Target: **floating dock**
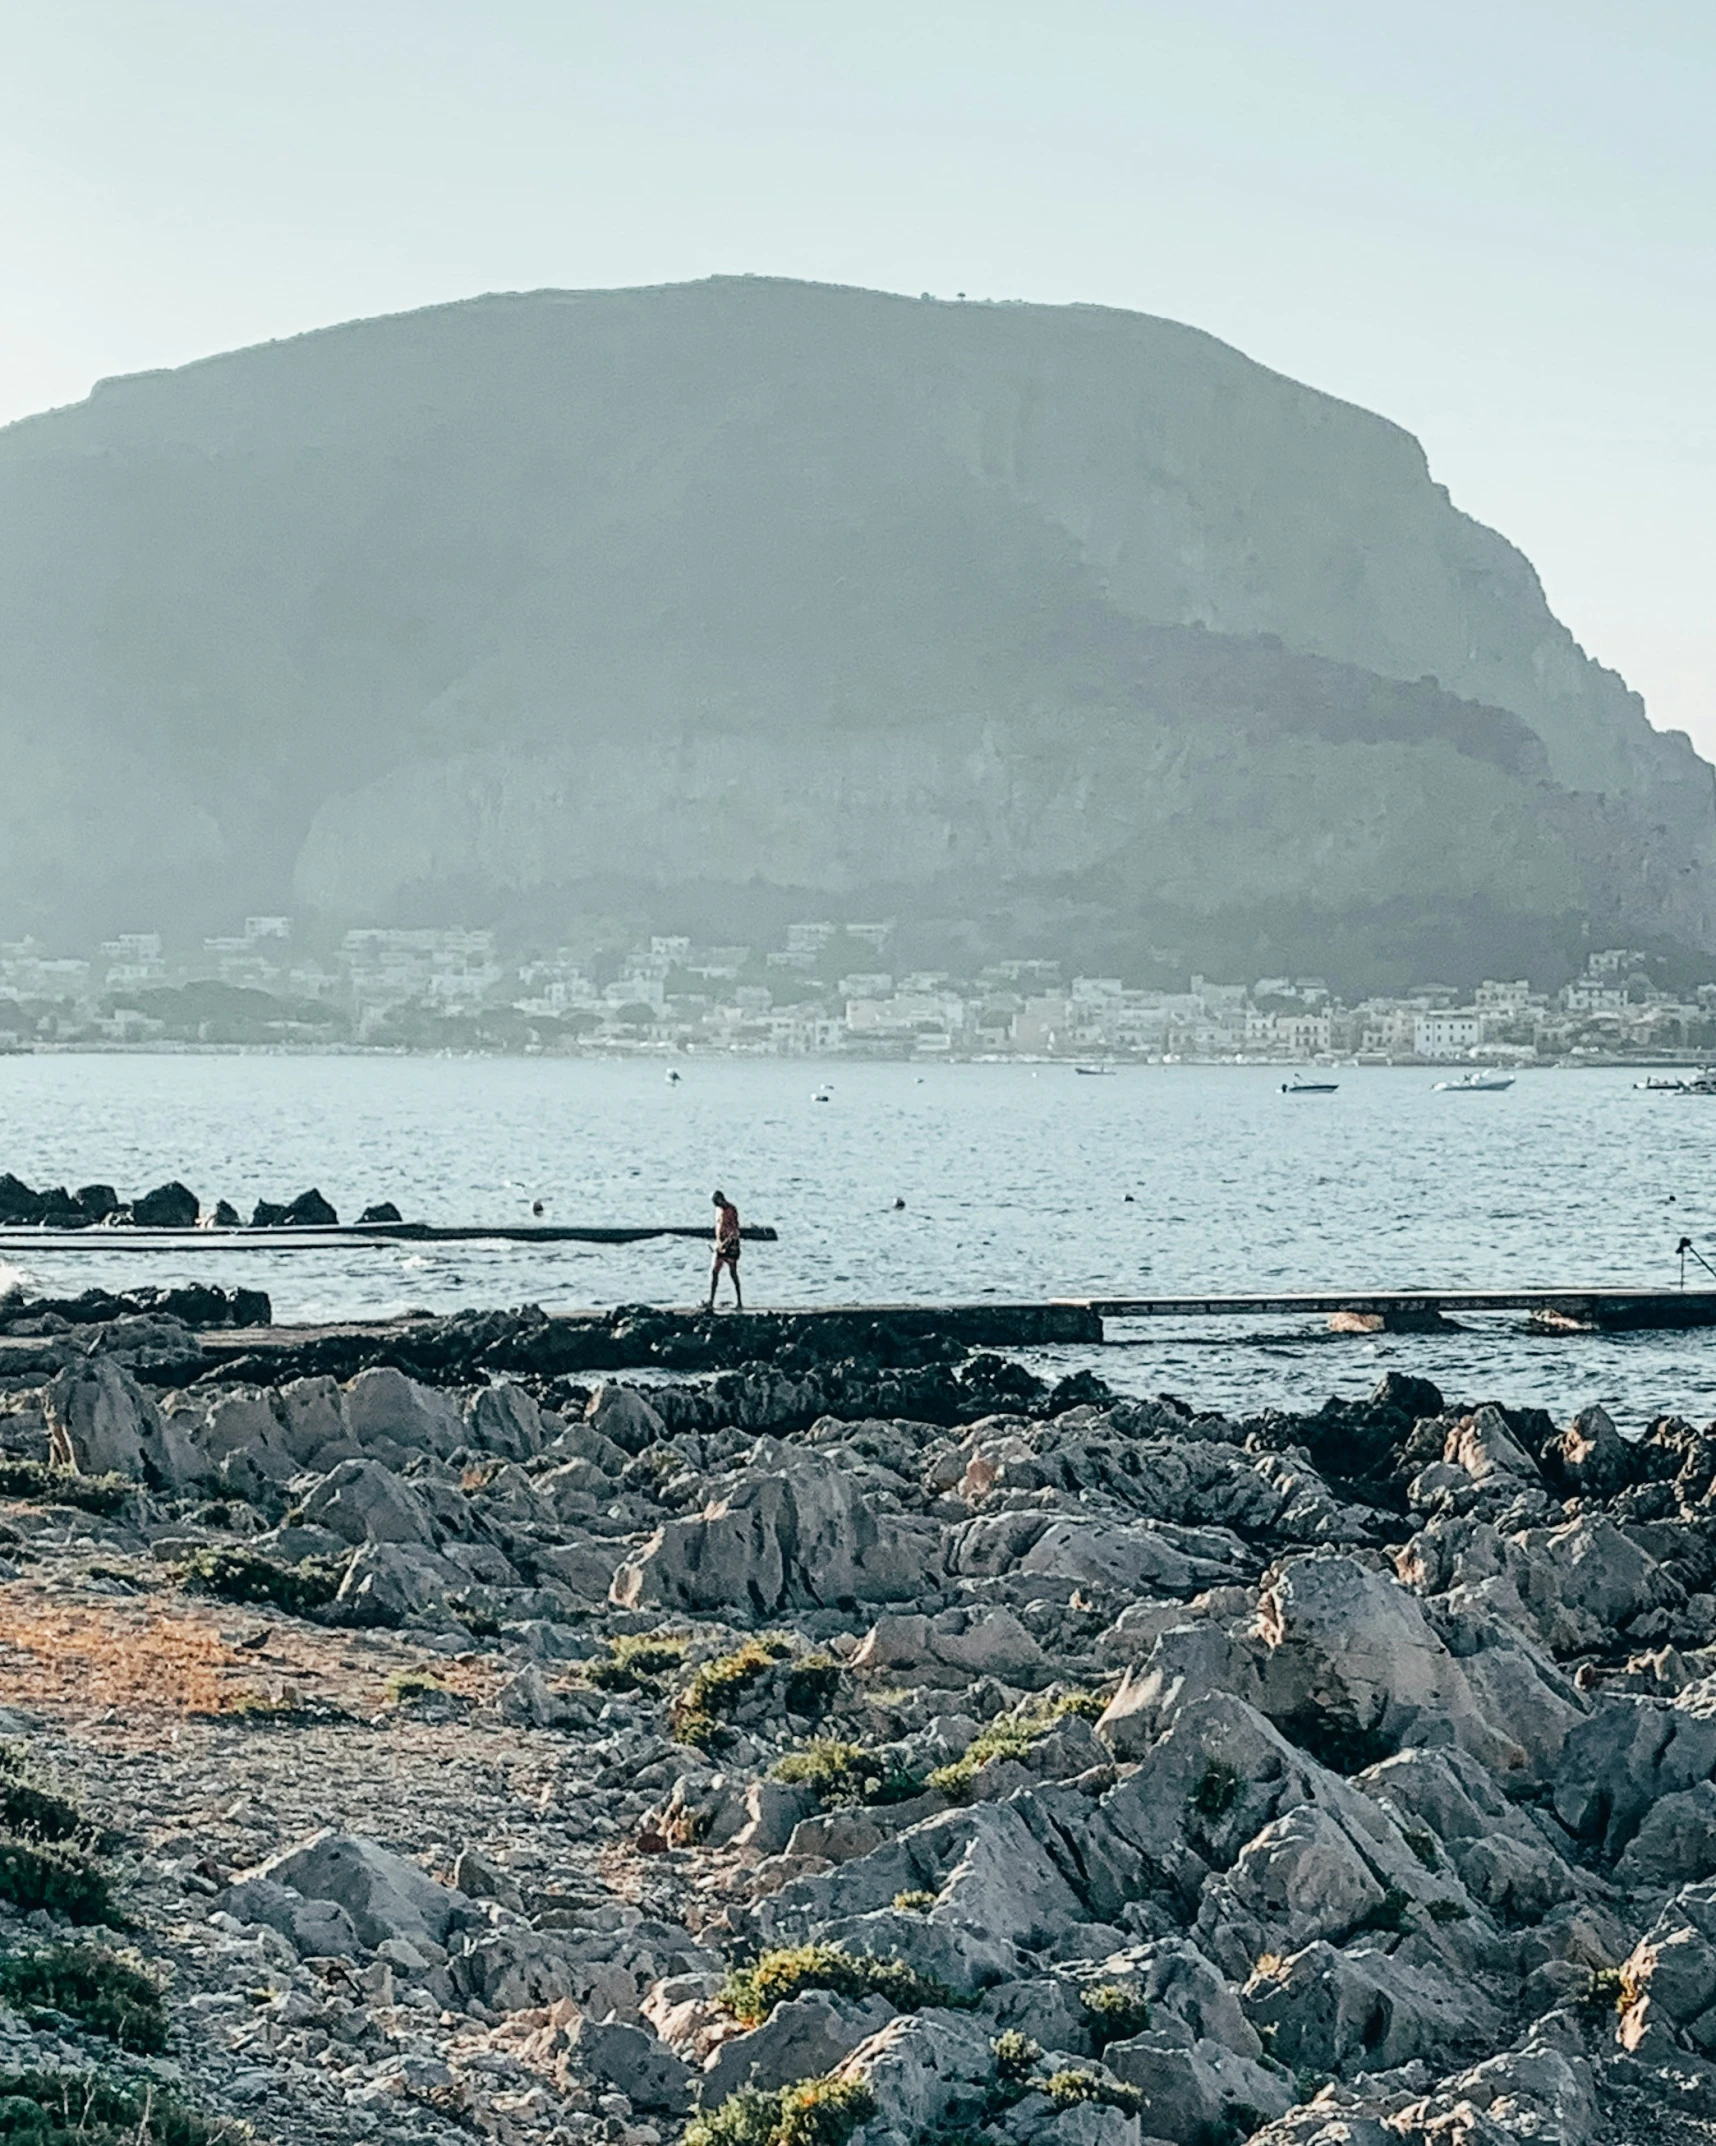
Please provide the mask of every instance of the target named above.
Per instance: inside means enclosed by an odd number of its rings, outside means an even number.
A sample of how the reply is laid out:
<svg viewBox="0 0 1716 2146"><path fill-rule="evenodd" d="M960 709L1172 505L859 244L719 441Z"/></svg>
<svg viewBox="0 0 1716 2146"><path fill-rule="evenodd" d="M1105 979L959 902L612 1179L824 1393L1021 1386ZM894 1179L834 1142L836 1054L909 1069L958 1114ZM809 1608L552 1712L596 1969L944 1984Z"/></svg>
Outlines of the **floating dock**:
<svg viewBox="0 0 1716 2146"><path fill-rule="evenodd" d="M371 1247L404 1242L509 1242L536 1245L562 1243L625 1244L659 1238L712 1239L711 1225L580 1226L536 1223L452 1225L402 1222L308 1227L154 1229L127 1225L60 1229L23 1225L0 1229L0 1252L44 1253L306 1251ZM771 1226L745 1226L740 1233L745 1242L777 1242L779 1233Z"/></svg>
<svg viewBox="0 0 1716 2146"><path fill-rule="evenodd" d="M1527 1313L1542 1327L1572 1331L1607 1331L1685 1329L1716 1326L1716 1288L1659 1290L1629 1287L1542 1287L1512 1290L1445 1288L1225 1295L1221 1294L1079 1299L1102 1319L1197 1318L1280 1316L1311 1318L1349 1314L1402 1324L1461 1314Z"/></svg>

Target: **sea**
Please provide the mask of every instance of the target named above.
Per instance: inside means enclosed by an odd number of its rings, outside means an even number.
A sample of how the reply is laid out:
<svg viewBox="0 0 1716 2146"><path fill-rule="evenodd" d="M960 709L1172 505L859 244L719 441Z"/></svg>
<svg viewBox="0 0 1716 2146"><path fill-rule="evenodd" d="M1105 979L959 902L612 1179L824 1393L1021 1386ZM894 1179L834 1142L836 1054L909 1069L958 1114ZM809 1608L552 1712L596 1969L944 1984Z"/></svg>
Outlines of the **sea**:
<svg viewBox="0 0 1716 2146"><path fill-rule="evenodd" d="M779 1241L747 1246L742 1267L748 1307L1430 1287L1679 1286L1686 1236L1688 1286L1716 1284L1716 1099L1643 1092L1626 1071L1527 1071L1507 1093L1439 1093L1430 1069L1339 1069L1334 1094L1284 1095L1281 1067L1128 1065L1094 1078L1063 1064L684 1059L616 1059L231 1053L0 1056L0 1165L34 1185L109 1182L126 1196L173 1177L241 1211L318 1186L346 1219L389 1199L409 1218L445 1223L552 1223L708 1226L717 1186ZM1614 1336L1532 1334L1522 1314L1465 1316L1451 1335L1335 1336L1321 1320L1278 1317L1113 1321L1103 1347L1031 1352L1044 1374L1092 1366L1116 1388L1245 1413L1365 1393L1390 1368L1430 1377L1452 1398L1542 1406L1561 1418L1599 1401L1633 1434L1661 1413L1716 1417L1716 1331ZM267 1288L281 1321L319 1321L533 1302L546 1308L695 1303L707 1283L705 1248L680 1238L611 1246L472 1243L327 1249L141 1251L104 1232L88 1252L0 1254L0 1286L54 1294L194 1279Z"/></svg>

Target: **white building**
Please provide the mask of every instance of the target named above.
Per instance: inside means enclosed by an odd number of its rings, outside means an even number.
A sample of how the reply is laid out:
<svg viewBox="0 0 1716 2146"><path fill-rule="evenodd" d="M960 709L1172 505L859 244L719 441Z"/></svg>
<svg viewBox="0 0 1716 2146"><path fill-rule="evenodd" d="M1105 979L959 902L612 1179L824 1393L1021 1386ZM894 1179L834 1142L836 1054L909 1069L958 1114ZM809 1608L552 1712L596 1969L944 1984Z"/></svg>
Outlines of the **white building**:
<svg viewBox="0 0 1716 2146"><path fill-rule="evenodd" d="M1483 1020L1475 1009L1431 1012L1418 1015L1414 1024L1413 1050L1420 1058L1443 1058L1459 1055L1475 1049L1481 1040Z"/></svg>

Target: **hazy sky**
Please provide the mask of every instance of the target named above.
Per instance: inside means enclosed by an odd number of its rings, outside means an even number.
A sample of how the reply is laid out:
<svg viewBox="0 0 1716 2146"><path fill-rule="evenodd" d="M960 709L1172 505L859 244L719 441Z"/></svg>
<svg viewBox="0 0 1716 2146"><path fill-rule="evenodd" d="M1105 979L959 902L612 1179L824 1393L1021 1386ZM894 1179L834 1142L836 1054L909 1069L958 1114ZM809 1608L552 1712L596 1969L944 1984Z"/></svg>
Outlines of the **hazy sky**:
<svg viewBox="0 0 1716 2146"><path fill-rule="evenodd" d="M497 289L647 283L746 270L936 294L1100 301L1197 323L1280 370L1383 412L1417 432L1457 502L1522 545L1578 638L1644 692L1655 722L1716 741L1716 0L697 0L0 0L0 420L83 396L94 380L343 320Z"/></svg>

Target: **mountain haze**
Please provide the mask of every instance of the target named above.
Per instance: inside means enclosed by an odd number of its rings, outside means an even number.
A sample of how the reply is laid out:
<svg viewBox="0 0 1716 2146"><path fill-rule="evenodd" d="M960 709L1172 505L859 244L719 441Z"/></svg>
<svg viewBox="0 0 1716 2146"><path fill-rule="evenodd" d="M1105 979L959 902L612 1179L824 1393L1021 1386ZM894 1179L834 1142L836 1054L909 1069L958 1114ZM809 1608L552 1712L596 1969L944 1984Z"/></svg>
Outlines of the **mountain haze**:
<svg viewBox="0 0 1716 2146"><path fill-rule="evenodd" d="M805 914L896 915L919 951L1057 952L1137 970L1165 945L1208 967L1336 966L1353 982L1550 962L1587 936L1716 948L1716 791L1711 770L1557 623L1525 558L1453 507L1411 436L1180 325L1091 307L968 306L747 277L648 290L493 297L344 327L98 387L87 402L0 431L0 753L7 771L0 932L214 931L246 909L292 907L335 924L491 920L550 937L577 912L616 907L707 937Z"/></svg>

